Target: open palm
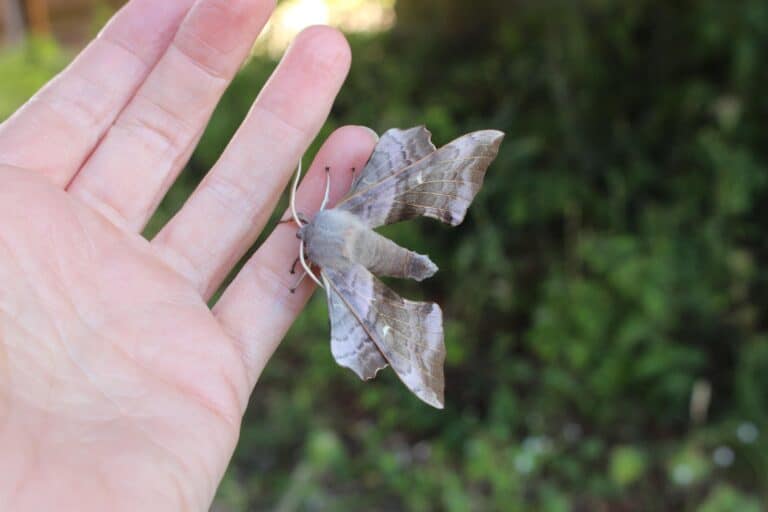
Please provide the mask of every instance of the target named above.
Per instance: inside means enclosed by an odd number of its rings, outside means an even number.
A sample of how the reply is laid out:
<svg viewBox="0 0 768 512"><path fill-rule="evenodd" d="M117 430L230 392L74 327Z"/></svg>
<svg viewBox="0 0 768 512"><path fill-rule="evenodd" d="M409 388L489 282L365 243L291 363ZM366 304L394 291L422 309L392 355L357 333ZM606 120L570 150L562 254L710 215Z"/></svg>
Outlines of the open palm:
<svg viewBox="0 0 768 512"><path fill-rule="evenodd" d="M242 413L258 375L312 290L308 281L292 295L289 268L298 248L294 228L282 224L262 245L211 311L205 302L264 227L295 164L322 125L349 67L349 48L339 33L324 27L309 28L297 38L217 164L179 212L151 242L139 233L190 155L218 99L243 60L273 8L271 0L131 0L73 64L0 127L0 505L0 510L206 510L236 444ZM348 171L335 173L333 191L343 191L350 178L349 168L365 164L376 138L362 126L337 129L324 145L300 190L299 202L308 213L321 202L325 166Z"/></svg>

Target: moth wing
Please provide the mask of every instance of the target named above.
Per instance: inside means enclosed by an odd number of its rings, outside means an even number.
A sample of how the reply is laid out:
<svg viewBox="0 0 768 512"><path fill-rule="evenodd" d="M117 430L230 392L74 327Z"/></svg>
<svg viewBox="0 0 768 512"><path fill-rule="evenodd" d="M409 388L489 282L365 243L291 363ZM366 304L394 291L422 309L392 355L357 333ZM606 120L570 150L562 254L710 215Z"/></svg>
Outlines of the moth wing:
<svg viewBox="0 0 768 512"><path fill-rule="evenodd" d="M408 159L392 157L392 161L400 165L385 172L371 172L370 179L363 177L337 207L356 215L372 228L413 218L421 215L437 219L455 226L462 222L469 206L482 186L486 170L497 154L504 133L494 130L484 130L467 134L413 162ZM387 140L386 147L392 147L393 143ZM415 145L423 149L423 141ZM371 182L374 175L378 181Z"/></svg>
<svg viewBox="0 0 768 512"><path fill-rule="evenodd" d="M445 350L442 323L442 312L437 304L411 301L404 299L387 287L361 265L352 262L344 268L323 268L322 273L329 296L334 298L333 306L335 316L350 317L360 325L349 330L352 335L365 336L365 341L373 343L383 357L384 361L390 365L404 384L420 399L437 408L444 408L444 370ZM368 347L361 339L357 346ZM348 317L342 324L347 325L352 322ZM344 346L351 346L351 342L344 342Z"/></svg>
<svg viewBox="0 0 768 512"><path fill-rule="evenodd" d="M402 169L426 157L437 149L431 141L431 134L423 125L405 130L397 129L387 130L380 138L369 161L355 179L350 189L350 193L365 189L376 184L393 173L394 170Z"/></svg>
<svg viewBox="0 0 768 512"><path fill-rule="evenodd" d="M373 379L379 371L387 366L387 362L379 349L369 336L358 319L350 310L343 299L335 289L329 285L327 276L323 275L327 294L329 315L331 327L331 351L334 358L339 365L350 369L356 373L361 380Z"/></svg>

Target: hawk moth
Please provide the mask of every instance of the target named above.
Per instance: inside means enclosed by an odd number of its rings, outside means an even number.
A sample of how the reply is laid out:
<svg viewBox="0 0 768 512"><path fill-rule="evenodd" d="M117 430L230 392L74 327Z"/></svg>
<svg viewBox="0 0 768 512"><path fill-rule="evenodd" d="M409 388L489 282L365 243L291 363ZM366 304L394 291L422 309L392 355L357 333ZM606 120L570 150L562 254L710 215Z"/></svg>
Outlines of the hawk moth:
<svg viewBox="0 0 768 512"><path fill-rule="evenodd" d="M352 370L363 380L371 379L383 368L390 365L402 381L417 397L438 409L444 406L444 364L445 352L441 309L436 303L405 300L375 277L382 276L422 280L433 275L438 268L428 257L405 249L374 231L375 227L423 216L434 218L454 226L462 222L469 206L481 187L486 170L497 154L504 133L494 130L483 130L467 134L438 149L432 144L430 132L423 126L405 130L390 129L380 138L369 161L354 180L347 195L333 209L326 209L330 180L321 208L312 221L304 222L295 210L295 192L301 170L297 172L292 194L291 207L295 221L299 225L300 259L307 274L326 290L331 328L331 352L337 363ZM306 258L320 269L320 277L315 276Z"/></svg>

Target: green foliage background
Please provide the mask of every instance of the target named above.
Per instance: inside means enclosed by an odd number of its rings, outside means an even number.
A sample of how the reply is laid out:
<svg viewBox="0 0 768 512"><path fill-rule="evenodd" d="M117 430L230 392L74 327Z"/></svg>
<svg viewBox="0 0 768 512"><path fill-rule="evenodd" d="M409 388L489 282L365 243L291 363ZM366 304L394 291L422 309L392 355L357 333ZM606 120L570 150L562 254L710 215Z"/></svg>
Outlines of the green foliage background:
<svg viewBox="0 0 768 512"><path fill-rule="evenodd" d="M499 128L508 136L464 225L452 230L426 221L394 226L386 232L402 244L431 255L442 271L423 286L400 285L404 294L438 300L445 310L448 351L446 411L434 411L412 397L389 371L367 385L331 361L324 297L318 294L291 331L258 385L246 417L235 460L218 494L215 510L543 510L696 510L704 512L762 510L768 497L768 272L762 267L768 257L768 170L768 5L762 0L683 0L477 1L399 0L397 27L384 34L352 37L355 65L323 134L344 123L367 124L379 130L425 123L440 144L474 128ZM224 98L188 168L148 229L155 230L173 213L220 152L276 63L257 57L244 68ZM5 117L69 57L48 44L38 43L0 55L0 116ZM707 413L694 421L689 409L694 389L712 392Z"/></svg>

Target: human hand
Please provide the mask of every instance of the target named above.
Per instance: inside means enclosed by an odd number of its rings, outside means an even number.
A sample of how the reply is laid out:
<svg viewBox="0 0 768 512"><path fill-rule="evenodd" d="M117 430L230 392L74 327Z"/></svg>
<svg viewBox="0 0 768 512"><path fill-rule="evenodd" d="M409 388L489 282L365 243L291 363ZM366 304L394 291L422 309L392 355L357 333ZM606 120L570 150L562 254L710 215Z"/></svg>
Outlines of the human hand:
<svg viewBox="0 0 768 512"><path fill-rule="evenodd" d="M247 54L273 8L272 0L132 0L73 63L0 128L0 510L206 510L236 445L241 417L252 389L265 364L313 289L309 279L293 295L289 291L294 277L287 272L298 250L294 227L281 224L251 258L211 312L206 301L264 227L296 163L319 130L348 71L351 52L340 33L320 26L306 30L294 42L221 158L181 210L151 242L143 238L141 230L190 155L218 99ZM375 137L363 127L344 127L326 141L298 194L305 213L317 208L323 195L326 165L343 170L363 166L374 147ZM348 187L351 172L336 172L332 189L337 197Z"/></svg>

